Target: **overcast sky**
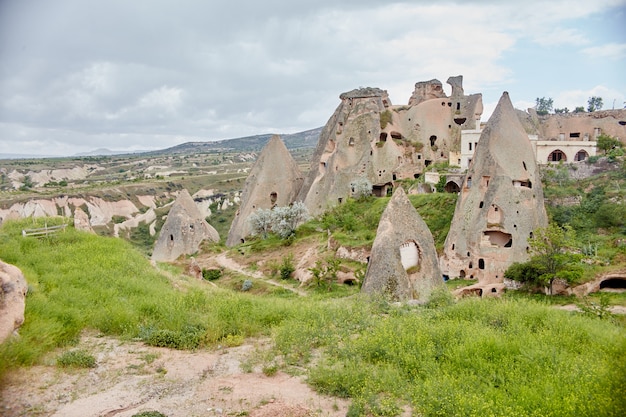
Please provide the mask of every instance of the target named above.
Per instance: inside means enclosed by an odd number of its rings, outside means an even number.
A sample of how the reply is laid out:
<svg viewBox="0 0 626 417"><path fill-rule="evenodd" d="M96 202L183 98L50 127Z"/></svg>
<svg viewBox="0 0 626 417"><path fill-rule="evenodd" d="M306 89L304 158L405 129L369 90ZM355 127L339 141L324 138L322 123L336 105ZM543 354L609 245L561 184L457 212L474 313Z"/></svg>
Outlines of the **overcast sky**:
<svg viewBox="0 0 626 417"><path fill-rule="evenodd" d="M626 100L626 0L472 0L468 1L294 0L175 0L0 0L0 154L70 155L99 148L130 151L167 148L188 141L205 141L268 133L292 133L325 125L339 103L339 93L360 87L377 87L388 90L392 104L407 104L416 82L438 78L449 95L448 76L463 75L465 93L483 93L485 122L503 91L508 91L515 106L524 109L533 106L537 97L552 97L556 108L586 106L589 96L602 96L605 109L623 108Z"/></svg>

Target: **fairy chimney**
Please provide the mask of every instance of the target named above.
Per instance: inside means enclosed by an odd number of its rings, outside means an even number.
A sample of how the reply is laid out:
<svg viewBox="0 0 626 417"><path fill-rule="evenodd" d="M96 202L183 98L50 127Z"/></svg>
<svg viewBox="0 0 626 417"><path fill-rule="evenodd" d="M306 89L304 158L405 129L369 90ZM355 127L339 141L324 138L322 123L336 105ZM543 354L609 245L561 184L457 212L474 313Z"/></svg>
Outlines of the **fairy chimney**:
<svg viewBox="0 0 626 417"><path fill-rule="evenodd" d="M217 231L210 225L206 221L187 190L183 189L179 194L172 206L162 227L151 258L156 261L169 262L176 260L180 255L189 255L197 252L201 244L205 239L214 242L219 242L219 236Z"/></svg>
<svg viewBox="0 0 626 417"><path fill-rule="evenodd" d="M437 255L432 235L429 229L407 197L401 186L394 193L381 217L362 288L363 292L371 294L385 294L396 300L404 300L413 299L421 301L427 301L433 289L443 284L442 276L439 268Z"/></svg>
<svg viewBox="0 0 626 417"><path fill-rule="evenodd" d="M536 228L547 226L547 219L540 176L531 143L518 118L507 93L505 91L482 133L460 193L441 261L442 272L452 278L473 278L485 283L502 281L505 270L514 262L522 262L528 259L528 239Z"/></svg>
<svg viewBox="0 0 626 417"><path fill-rule="evenodd" d="M286 206L294 202L302 184L303 177L297 164L278 135L274 135L262 150L257 160L251 169L243 189L240 206L231 225L226 243L228 247L244 242L245 237L251 233L248 217L257 209L270 209L276 206Z"/></svg>

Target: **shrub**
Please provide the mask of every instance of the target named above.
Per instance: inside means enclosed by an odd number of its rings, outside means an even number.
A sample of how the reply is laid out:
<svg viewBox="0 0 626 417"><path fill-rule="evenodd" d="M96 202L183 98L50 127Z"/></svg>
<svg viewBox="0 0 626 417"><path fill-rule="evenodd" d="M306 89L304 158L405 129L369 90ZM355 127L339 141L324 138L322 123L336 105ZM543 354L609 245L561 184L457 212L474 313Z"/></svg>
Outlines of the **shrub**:
<svg viewBox="0 0 626 417"><path fill-rule="evenodd" d="M67 351L60 355L57 359L57 365L62 367L81 368L96 368L96 360L94 356L90 354L83 350L70 350L72 351Z"/></svg>
<svg viewBox="0 0 626 417"><path fill-rule="evenodd" d="M282 258L282 262L279 269L280 274L280 278L284 280L291 278L293 272L295 271L295 267L293 263L293 256L294 255L290 254Z"/></svg>
<svg viewBox="0 0 626 417"><path fill-rule="evenodd" d="M387 110L384 110L380 115L380 125L381 129L385 129L386 125L392 122L392 115L391 111Z"/></svg>
<svg viewBox="0 0 626 417"><path fill-rule="evenodd" d="M145 411L143 412L142 412L132 415L132 417L166 417L168 416L157 411Z"/></svg>
<svg viewBox="0 0 626 417"><path fill-rule="evenodd" d="M220 269L204 269L203 267L202 272L203 279L210 281L217 280L221 278L222 274L222 270Z"/></svg>
<svg viewBox="0 0 626 417"><path fill-rule="evenodd" d="M242 286L241 290L245 292L245 291L249 291L252 288L253 284L251 280L245 280L242 285Z"/></svg>

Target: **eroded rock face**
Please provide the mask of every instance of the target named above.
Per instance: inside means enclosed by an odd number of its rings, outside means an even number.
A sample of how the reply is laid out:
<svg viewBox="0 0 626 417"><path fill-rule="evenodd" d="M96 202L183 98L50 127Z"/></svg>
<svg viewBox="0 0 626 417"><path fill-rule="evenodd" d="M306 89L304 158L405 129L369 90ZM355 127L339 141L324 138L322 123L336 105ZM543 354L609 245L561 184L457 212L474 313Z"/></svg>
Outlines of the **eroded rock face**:
<svg viewBox="0 0 626 417"><path fill-rule="evenodd" d="M12 265L6 263L0 260L0 344L8 338L22 325L24 321L25 299L27 291L27 283L20 269Z"/></svg>
<svg viewBox="0 0 626 417"><path fill-rule="evenodd" d="M528 259L528 239L536 228L547 226L547 221L541 181L531 143L518 118L506 91L499 102L481 136L460 193L441 261L442 272L452 278L473 278L482 283L493 282L502 282L504 271L514 262L522 262Z"/></svg>
<svg viewBox="0 0 626 417"><path fill-rule="evenodd" d="M482 96L478 94L467 96L463 94L462 77L451 77L453 96L447 98L438 79L416 84L416 89L408 105L392 106L386 91L376 88L363 88L340 94L341 102L323 129L311 163L311 167L297 199L303 201L312 215L316 215L352 196L352 182L361 178L367 179L373 186L373 193L378 196L386 196L396 180L419 178L430 164L447 161L450 153L460 151L461 129L475 129L482 113Z"/></svg>
<svg viewBox="0 0 626 417"><path fill-rule="evenodd" d="M187 190L182 190L172 206L165 222L160 232L159 237L155 245L151 259L155 261L170 262L175 260L182 255L189 255L197 252L201 244L205 239L214 242L219 242L219 236L217 231L206 222Z"/></svg>
<svg viewBox="0 0 626 417"><path fill-rule="evenodd" d="M281 207L286 206L294 202L303 182L303 176L297 164L278 135L274 135L263 149L247 178L242 193L240 206L231 225L226 243L227 246L233 246L242 242L250 233L249 216L258 209L269 209L275 206Z"/></svg>
<svg viewBox="0 0 626 417"><path fill-rule="evenodd" d="M400 187L394 193L381 217L372 249L370 260L362 287L363 292L371 294L386 294L397 300L404 300L413 299L421 301L427 301L433 289L443 284L432 234L405 194L404 190Z"/></svg>
<svg viewBox="0 0 626 417"><path fill-rule="evenodd" d="M76 230L85 231L91 233L95 233L91 226L88 215L79 207L76 207L74 214L74 226Z"/></svg>

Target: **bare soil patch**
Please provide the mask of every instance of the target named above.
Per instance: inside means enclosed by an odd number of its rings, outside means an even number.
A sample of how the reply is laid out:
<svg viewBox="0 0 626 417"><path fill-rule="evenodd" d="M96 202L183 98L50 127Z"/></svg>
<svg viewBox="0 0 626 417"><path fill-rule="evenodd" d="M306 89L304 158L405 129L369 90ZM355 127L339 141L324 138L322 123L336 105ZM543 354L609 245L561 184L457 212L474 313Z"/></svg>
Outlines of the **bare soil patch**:
<svg viewBox="0 0 626 417"><path fill-rule="evenodd" d="M285 416L301 417L316 416L346 416L348 401L319 395L304 383L304 376L292 376L280 371L271 376L266 376L259 367L243 366L251 372L242 371L242 365L268 348L268 340L252 340L239 347L191 352L152 347L136 342L124 342L110 337L84 336L78 347L91 353L98 361L95 369L62 369L54 364L55 353L48 360L49 364L16 370L8 374L0 388L0 415L7 417L26 416L82 417L129 417L144 411L156 410L169 417L210 416L250 416L254 417Z"/></svg>

